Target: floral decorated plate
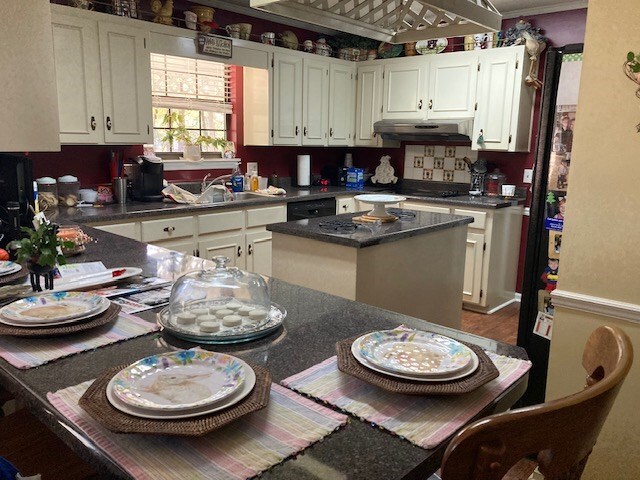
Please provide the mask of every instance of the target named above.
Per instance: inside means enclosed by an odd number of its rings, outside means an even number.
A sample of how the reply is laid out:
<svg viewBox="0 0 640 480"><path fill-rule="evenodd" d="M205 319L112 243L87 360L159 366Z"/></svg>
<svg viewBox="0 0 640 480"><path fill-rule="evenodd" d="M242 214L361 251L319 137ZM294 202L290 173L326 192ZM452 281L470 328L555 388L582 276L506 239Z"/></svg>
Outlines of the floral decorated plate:
<svg viewBox="0 0 640 480"><path fill-rule="evenodd" d="M50 325L62 321L87 318L107 309L110 303L108 299L94 294L83 292L64 292L50 293L29 297L15 301L5 306L0 309L0 320L20 322L20 326Z"/></svg>
<svg viewBox="0 0 640 480"><path fill-rule="evenodd" d="M118 400L133 407L158 411L178 411L210 405L231 395L243 385L246 377L245 364L231 355L201 350L183 350L144 358L134 363L114 376L113 385L113 393Z"/></svg>
<svg viewBox="0 0 640 480"><path fill-rule="evenodd" d="M445 50L448 45L448 41L447 38L438 38L440 39L422 40L418 41L415 46L416 51L420 54L436 54L441 53Z"/></svg>
<svg viewBox="0 0 640 480"><path fill-rule="evenodd" d="M113 377L107 387L106 395L109 401L115 408L125 413L135 416L143 418L166 420L187 418L207 415L227 408L239 402L249 395L255 386L256 381L256 377L255 373L251 367L240 359L236 359L243 367L245 374L245 380L240 388L230 395L220 400L213 403L188 409L178 411L168 410L149 410L135 407L119 400L114 392L114 385L116 380L116 376Z"/></svg>
<svg viewBox="0 0 640 480"><path fill-rule="evenodd" d="M10 275L19 271L23 268L20 264L10 261L0 261L0 276Z"/></svg>
<svg viewBox="0 0 640 480"><path fill-rule="evenodd" d="M393 58L399 56L402 52L404 48L403 44L394 44L382 42L378 48L378 57L383 59L388 58Z"/></svg>
<svg viewBox="0 0 640 480"><path fill-rule="evenodd" d="M473 357L471 349L456 340L435 333L416 330L388 330L373 332L362 337L358 341L358 354L372 364L387 371L402 374L429 376L449 375L462 370L469 365Z"/></svg>

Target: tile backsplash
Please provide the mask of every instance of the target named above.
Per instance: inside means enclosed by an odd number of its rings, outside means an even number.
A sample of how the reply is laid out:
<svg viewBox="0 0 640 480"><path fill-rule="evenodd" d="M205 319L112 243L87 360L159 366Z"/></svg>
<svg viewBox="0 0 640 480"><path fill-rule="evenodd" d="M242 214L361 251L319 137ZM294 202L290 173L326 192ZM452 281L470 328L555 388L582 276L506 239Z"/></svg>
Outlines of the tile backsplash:
<svg viewBox="0 0 640 480"><path fill-rule="evenodd" d="M477 151L472 151L470 146L420 145L405 145L404 179L425 180L447 182L470 183L470 172L463 158L468 157L473 163L477 158Z"/></svg>

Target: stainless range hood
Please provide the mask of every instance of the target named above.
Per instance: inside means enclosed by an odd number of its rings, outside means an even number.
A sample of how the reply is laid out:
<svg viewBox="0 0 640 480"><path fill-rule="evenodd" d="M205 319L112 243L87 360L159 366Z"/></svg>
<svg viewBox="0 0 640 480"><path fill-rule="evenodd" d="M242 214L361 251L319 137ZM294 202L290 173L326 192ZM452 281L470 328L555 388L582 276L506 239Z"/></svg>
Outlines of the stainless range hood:
<svg viewBox="0 0 640 480"><path fill-rule="evenodd" d="M459 120L442 120L438 122L422 120L382 120L374 123L374 133L381 135L383 139L391 140L406 141L435 141L444 143L451 142L470 142L473 124L471 119L461 119Z"/></svg>

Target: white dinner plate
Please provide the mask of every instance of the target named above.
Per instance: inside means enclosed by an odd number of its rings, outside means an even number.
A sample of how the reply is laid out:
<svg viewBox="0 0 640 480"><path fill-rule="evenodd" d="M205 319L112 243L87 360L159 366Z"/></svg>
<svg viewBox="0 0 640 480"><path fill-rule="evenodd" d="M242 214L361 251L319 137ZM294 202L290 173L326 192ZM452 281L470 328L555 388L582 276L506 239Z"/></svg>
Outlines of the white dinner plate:
<svg viewBox="0 0 640 480"><path fill-rule="evenodd" d="M113 393L122 402L137 408L154 411L170 411L174 412L208 406L231 395L239 389L246 379L245 363L230 355L202 350L181 350L144 358L125 368L114 376Z"/></svg>
<svg viewBox="0 0 640 480"><path fill-rule="evenodd" d="M90 314L74 318L64 320L44 322L40 322L30 321L26 322L15 320L10 320L0 316L0 323L16 327L29 328L50 327L81 322L95 317L107 311L111 304L111 303L108 299L104 298L105 302L98 310Z"/></svg>
<svg viewBox="0 0 640 480"><path fill-rule="evenodd" d="M423 376L434 377L451 374L462 370L468 365L472 358L472 350L465 345L451 338L431 332L416 330L395 329L372 332L363 336L356 342L361 357L381 369L395 373L413 376Z"/></svg>
<svg viewBox="0 0 640 480"><path fill-rule="evenodd" d="M11 261L0 261L0 276L4 276L12 274L17 272L21 270L22 268L23 267L19 264Z"/></svg>
<svg viewBox="0 0 640 480"><path fill-rule="evenodd" d="M108 401L117 409L127 414L143 418L165 420L188 418L200 416L213 413L230 407L241 401L250 394L254 387L256 382L256 377L255 373L251 367L240 359L236 359L243 365L243 369L245 373L245 380L240 389L235 392L231 395L221 400L210 405L188 409L179 412L169 411L154 411L136 408L120 401L114 393L113 388L115 375L108 384L106 392Z"/></svg>
<svg viewBox="0 0 640 480"><path fill-rule="evenodd" d="M365 367L382 374L398 378L419 382L446 382L461 379L475 372L479 365L479 360L476 354L472 350L472 360L466 368L453 374L436 377L427 377L419 375L415 376L406 374L399 374L381 369L370 363L365 358L360 355L358 346L356 345L360 339L354 341L351 348L352 353L356 360Z"/></svg>
<svg viewBox="0 0 640 480"><path fill-rule="evenodd" d="M76 319L87 318L96 314L101 310L105 311L109 304L108 299L94 294L82 292L69 292L65 291L31 296L13 302L0 309L0 320L18 322L24 325L34 326L38 324L50 325L58 322Z"/></svg>

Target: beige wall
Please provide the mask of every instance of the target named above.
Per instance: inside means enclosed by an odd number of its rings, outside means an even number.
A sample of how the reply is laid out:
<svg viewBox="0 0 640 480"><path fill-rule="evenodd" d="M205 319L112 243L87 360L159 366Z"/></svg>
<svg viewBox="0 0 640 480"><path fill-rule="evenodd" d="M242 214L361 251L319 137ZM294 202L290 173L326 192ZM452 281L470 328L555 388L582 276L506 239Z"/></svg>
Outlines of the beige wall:
<svg viewBox="0 0 640 480"><path fill-rule="evenodd" d="M640 86L633 83L623 74L622 67L628 51L640 52L640 0L590 0L588 13L583 66L573 147L567 210L558 288L564 291L594 296L636 305L640 304L640 195L637 191L640 174L640 133L636 133L636 124L640 123L640 100L634 93ZM612 412L585 472L584 479L640 479L640 324L558 307L556 313L549 368L547 398L555 398L574 392L583 386L584 372L580 364L581 353L588 334L600 324L619 324L632 338L636 352L636 362Z"/></svg>

